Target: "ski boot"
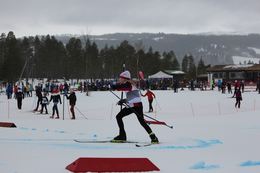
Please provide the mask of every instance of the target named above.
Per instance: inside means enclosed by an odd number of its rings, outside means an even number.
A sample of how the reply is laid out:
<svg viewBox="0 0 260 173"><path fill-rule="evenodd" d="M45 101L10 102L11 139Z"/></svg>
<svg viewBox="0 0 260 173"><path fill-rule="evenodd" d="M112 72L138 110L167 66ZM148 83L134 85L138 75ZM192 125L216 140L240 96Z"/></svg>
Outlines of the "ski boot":
<svg viewBox="0 0 260 173"><path fill-rule="evenodd" d="M151 143L154 144L158 144L159 142L159 141L155 134L153 132L149 134L149 135L151 139Z"/></svg>
<svg viewBox="0 0 260 173"><path fill-rule="evenodd" d="M112 140L110 141L113 143L122 143L126 142L126 135L121 135L121 134L117 136Z"/></svg>

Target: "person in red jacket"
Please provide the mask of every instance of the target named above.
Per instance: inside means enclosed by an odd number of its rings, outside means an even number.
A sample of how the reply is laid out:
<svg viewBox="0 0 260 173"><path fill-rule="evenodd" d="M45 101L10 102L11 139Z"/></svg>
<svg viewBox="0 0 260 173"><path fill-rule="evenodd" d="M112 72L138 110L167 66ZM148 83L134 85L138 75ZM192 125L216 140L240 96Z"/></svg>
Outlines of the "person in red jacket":
<svg viewBox="0 0 260 173"><path fill-rule="evenodd" d="M149 111L147 112L153 112L153 106L152 108L153 99L155 98L155 94L150 90L148 88L146 92L143 96L143 94L141 94L143 97L147 96L148 97L149 107Z"/></svg>

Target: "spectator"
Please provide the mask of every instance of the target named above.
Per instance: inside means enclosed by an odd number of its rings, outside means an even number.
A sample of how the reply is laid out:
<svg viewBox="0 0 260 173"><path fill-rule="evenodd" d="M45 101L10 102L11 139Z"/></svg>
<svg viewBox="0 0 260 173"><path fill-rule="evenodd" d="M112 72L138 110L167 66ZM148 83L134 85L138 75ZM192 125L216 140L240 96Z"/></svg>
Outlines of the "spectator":
<svg viewBox="0 0 260 173"><path fill-rule="evenodd" d="M38 111L38 108L42 101L42 91L40 86L36 86L36 95L38 98L37 102L37 106L36 107L33 111Z"/></svg>
<svg viewBox="0 0 260 173"><path fill-rule="evenodd" d="M66 96L69 101L70 106L70 110L72 114L72 115L71 119L75 119L75 113L74 108L76 104L76 100L77 100L75 92L71 90L70 94L68 97L66 94Z"/></svg>

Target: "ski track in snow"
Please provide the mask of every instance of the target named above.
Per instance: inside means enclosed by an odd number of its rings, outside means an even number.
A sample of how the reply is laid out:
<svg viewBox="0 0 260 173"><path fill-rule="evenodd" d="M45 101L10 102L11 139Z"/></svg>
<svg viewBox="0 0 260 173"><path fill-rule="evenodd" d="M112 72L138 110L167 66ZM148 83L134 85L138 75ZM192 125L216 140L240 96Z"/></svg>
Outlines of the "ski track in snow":
<svg viewBox="0 0 260 173"><path fill-rule="evenodd" d="M138 150L142 148L133 147L135 146L133 144L123 143L125 144L109 143L104 144L88 143L81 144L73 142L73 139L34 139L30 138L24 139L6 139L2 138L4 139L0 139L1 142L12 142L10 143L17 142L23 142L23 144L38 145L48 145L56 147L60 147L82 149L113 149L130 150L128 149L134 150ZM201 149L211 147L215 145L216 145L224 143L217 139L206 140L198 139L190 139L188 144L179 145L169 144L165 143L157 144L147 147L145 147L145 149L154 150L182 150L197 149ZM69 143L62 143L62 144L59 142L63 142L66 141Z"/></svg>
<svg viewBox="0 0 260 173"><path fill-rule="evenodd" d="M43 129L32 128L24 127L18 127L18 129L26 131L39 131L49 133L56 133L65 134L69 133L69 132L62 130L57 130ZM77 133L77 135L87 135L84 133Z"/></svg>
<svg viewBox="0 0 260 173"><path fill-rule="evenodd" d="M239 165L242 167L247 167L256 166L260 166L260 161L253 161L249 160L244 162L243 162Z"/></svg>
<svg viewBox="0 0 260 173"><path fill-rule="evenodd" d="M199 169L202 170L208 170L220 168L222 166L215 164L208 164L203 161L201 161L194 164L194 165L190 167L190 169L199 170Z"/></svg>
<svg viewBox="0 0 260 173"><path fill-rule="evenodd" d="M147 147L146 146L145 149L150 150L180 150L197 149L201 148L201 149L210 147L214 145L221 144L222 144L222 142L218 140L208 140L196 139L192 141L192 143L184 145L164 144L165 143L159 144L157 146L157 144ZM113 144L115 143L107 144L108 143L99 145L95 144L54 144L55 146L66 147L71 147L79 149L115 149L113 148L124 150L129 150L129 149L133 150L137 150L144 149L144 148L140 148L136 147L135 148L133 144Z"/></svg>
<svg viewBox="0 0 260 173"><path fill-rule="evenodd" d="M217 164L211 164L207 163L204 161L200 161L196 163L190 167L190 169L195 170L209 170L221 168L221 166ZM243 162L238 165L241 167L249 167L260 166L260 161L255 161L250 160Z"/></svg>

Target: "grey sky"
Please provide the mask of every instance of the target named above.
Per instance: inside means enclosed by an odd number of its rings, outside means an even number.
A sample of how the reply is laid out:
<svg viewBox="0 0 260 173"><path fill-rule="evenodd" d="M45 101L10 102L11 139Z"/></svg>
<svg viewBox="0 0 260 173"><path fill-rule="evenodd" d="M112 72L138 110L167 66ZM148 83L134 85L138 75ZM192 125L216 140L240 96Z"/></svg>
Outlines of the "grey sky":
<svg viewBox="0 0 260 173"><path fill-rule="evenodd" d="M184 34L193 33L218 32L256 33L260 33L260 0L0 0L0 33L7 33L13 30L16 36L43 34L64 34L68 33L73 34L99 34L121 32L132 32L136 33L145 32L151 32L156 33L160 32L169 33L180 33Z"/></svg>

